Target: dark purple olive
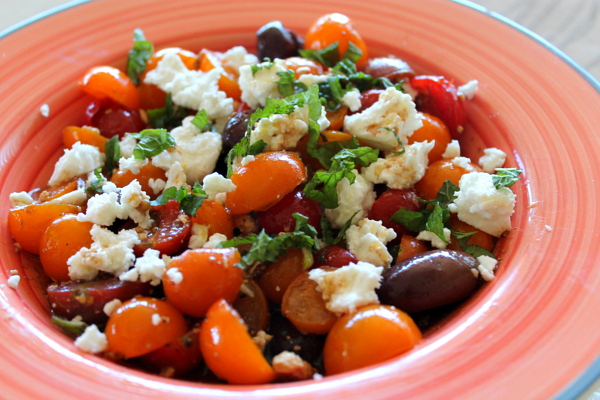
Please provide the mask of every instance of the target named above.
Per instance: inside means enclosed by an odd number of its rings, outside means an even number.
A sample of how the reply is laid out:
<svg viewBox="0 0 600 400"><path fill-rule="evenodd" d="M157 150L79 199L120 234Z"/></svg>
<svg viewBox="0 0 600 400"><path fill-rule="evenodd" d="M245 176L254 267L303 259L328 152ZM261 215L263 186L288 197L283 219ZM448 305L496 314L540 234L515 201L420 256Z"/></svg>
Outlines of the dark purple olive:
<svg viewBox="0 0 600 400"><path fill-rule="evenodd" d="M272 21L261 27L257 32L257 46L258 58L262 61L266 56L272 60L276 58L283 59L299 55L299 50L303 48L304 44L303 40L295 33L285 28L280 21Z"/></svg>
<svg viewBox="0 0 600 400"><path fill-rule="evenodd" d="M230 149L242 139L245 135L247 130L249 118L255 110L249 109L247 110L239 111L230 117L223 132L223 147L226 151Z"/></svg>
<svg viewBox="0 0 600 400"><path fill-rule="evenodd" d="M436 250L423 253L403 261L391 267L383 273L383 281L377 292L381 303L394 306L408 313L413 313L431 309L456 302L467 297L477 288L478 279L471 270L477 268L478 262L474 257L464 252L448 250Z"/></svg>
<svg viewBox="0 0 600 400"><path fill-rule="evenodd" d="M402 80L415 76L415 73L409 65L401 59L384 57L378 58L371 59L362 67L362 71L366 74L370 75L375 78L380 78L384 77L389 79L393 83L397 83Z"/></svg>

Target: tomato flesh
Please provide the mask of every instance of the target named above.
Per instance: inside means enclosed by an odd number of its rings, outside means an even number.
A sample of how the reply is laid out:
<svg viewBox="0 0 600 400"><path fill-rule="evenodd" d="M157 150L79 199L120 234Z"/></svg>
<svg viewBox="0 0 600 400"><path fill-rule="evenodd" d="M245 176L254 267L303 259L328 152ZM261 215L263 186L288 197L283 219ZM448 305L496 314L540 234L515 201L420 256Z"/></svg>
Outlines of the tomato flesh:
<svg viewBox="0 0 600 400"><path fill-rule="evenodd" d="M147 249L151 248L159 251L161 255L172 255L178 251L184 243L188 240L191 233L191 219L184 212L179 210L179 203L174 199L168 201L166 205L160 207L158 211L157 216L153 215L153 219L157 222L157 226L146 232L147 236L140 241L142 242L134 247L134 251L137 257L141 257ZM152 214L157 214L154 210Z"/></svg>
<svg viewBox="0 0 600 400"><path fill-rule="evenodd" d="M320 235L321 233L321 209L318 203L313 199L307 198L301 190L297 189L283 197L280 201L267 210L262 212L258 212L258 222L265 230L267 234L275 234L281 232L294 232L296 224L293 214L296 213L301 214L308 218L308 223L314 227Z"/></svg>
<svg viewBox="0 0 600 400"><path fill-rule="evenodd" d="M98 128L102 136L109 138L118 135L120 140L126 133L136 133L142 131L146 126L137 110L131 109L105 98L106 99L95 99L89 104L84 114L84 125L91 126Z"/></svg>

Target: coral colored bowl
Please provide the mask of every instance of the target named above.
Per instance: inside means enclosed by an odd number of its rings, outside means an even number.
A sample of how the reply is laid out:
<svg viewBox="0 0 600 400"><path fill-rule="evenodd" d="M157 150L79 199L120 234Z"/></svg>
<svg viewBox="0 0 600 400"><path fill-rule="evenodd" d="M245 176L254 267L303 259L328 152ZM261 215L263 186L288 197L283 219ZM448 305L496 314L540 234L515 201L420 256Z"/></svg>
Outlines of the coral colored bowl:
<svg viewBox="0 0 600 400"><path fill-rule="evenodd" d="M600 102L599 85L548 43L476 8L444 0L380 0L353 2L345 0L262 1L156 0L99 0L76 5L4 33L0 41L0 213L2 217L0 252L0 397L15 399L58 399L285 398L304 399L308 397L434 399L453 397L464 399L546 399L562 392L562 398L572 398L600 367L593 362L600 353L600 331L597 324L600 301L599 236L600 208L596 205L600 190L594 179L600 168ZM27 190L45 183L61 151L61 133L63 126L81 123L81 112L87 100L75 83L88 68L102 63L123 67L134 28L141 27L157 47L178 46L196 51L204 47L217 50L240 44L253 48L255 29L275 18L301 33L319 16L336 10L352 17L374 55L396 54L412 64L419 73L453 76L459 84L477 78L481 89L468 105L469 123L461 144L474 157L486 146L497 146L508 153L508 165L524 168L524 179L514 186L518 200L512 231L500 246L501 263L495 280L481 288L460 310L407 355L373 367L312 382L252 387L197 384L166 379L116 365L99 357L82 353L49 323L47 302L31 258L15 251L6 224L9 192ZM5 282L14 268L23 276L17 291L8 288ZM50 107L49 119L41 116L38 108L46 102Z"/></svg>

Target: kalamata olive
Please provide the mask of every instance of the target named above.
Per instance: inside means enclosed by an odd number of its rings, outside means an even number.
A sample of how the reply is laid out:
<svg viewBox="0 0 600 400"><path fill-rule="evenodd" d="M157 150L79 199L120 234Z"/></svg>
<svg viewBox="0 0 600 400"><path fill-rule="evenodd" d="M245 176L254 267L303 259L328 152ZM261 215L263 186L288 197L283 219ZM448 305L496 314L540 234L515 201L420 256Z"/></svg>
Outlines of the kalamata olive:
<svg viewBox="0 0 600 400"><path fill-rule="evenodd" d="M401 236L410 232L401 224L390 221L391 217L400 209L405 208L410 211L418 211L421 207L415 190L411 189L397 190L399 189L389 189L379 196L373 205L369 213L368 218L372 220L379 221L387 228L394 229L397 235L397 240L401 239Z"/></svg>
<svg viewBox="0 0 600 400"><path fill-rule="evenodd" d="M152 293L153 288L149 283L133 282L123 282L116 278L107 279L87 282L76 282L72 281L59 283L54 283L48 286L47 292L53 313L62 318L71 319L78 315L82 317L83 321L89 324L103 324L108 320L108 316L104 313L103 309L104 305L114 299L118 299L124 302L132 298L137 295L147 296Z"/></svg>
<svg viewBox="0 0 600 400"><path fill-rule="evenodd" d="M223 149L227 151L240 141L245 135L248 127L248 121L254 110L250 109L245 109L245 110L237 112L230 117L224 129L223 134Z"/></svg>
<svg viewBox="0 0 600 400"><path fill-rule="evenodd" d="M393 83L397 83L408 78L414 77L415 73L409 65L401 59L388 57L382 57L380 58L375 58L371 59L362 67L362 71L366 74L370 75L374 78L380 78L384 77L389 79Z"/></svg>
<svg viewBox="0 0 600 400"><path fill-rule="evenodd" d="M325 247L317 252L314 257L314 261L313 268L319 268L324 266L328 266L334 268L340 268L347 265L351 263L357 263L358 261L356 257L353 254L341 247L332 245Z"/></svg>
<svg viewBox="0 0 600 400"><path fill-rule="evenodd" d="M284 27L280 21L273 21L260 28L257 32L257 46L258 58L262 61L266 56L272 60L276 58L283 59L299 55L298 50L302 49L304 45L303 41L298 35Z"/></svg>
<svg viewBox="0 0 600 400"><path fill-rule="evenodd" d="M133 110L107 99L93 100L85 111L84 120L84 125L92 126L98 128L103 136L110 138L117 135L121 138L127 133L137 133L144 129L146 125L141 118L138 110Z"/></svg>
<svg viewBox="0 0 600 400"><path fill-rule="evenodd" d="M321 233L321 219L322 217L320 205L313 199L306 197L302 191L298 189L285 196L278 202L267 210L258 213L258 222L265 230L267 234L275 234L281 232L294 232L296 223L292 215L295 213L301 214L308 218L308 223L314 227L320 235Z"/></svg>
<svg viewBox="0 0 600 400"><path fill-rule="evenodd" d="M478 280L472 270L477 268L479 262L472 256L463 252L448 250L435 250L419 254L397 264L384 271L382 284L377 293L382 304L392 305L408 313L412 313L431 309L458 301L470 295L477 288Z"/></svg>

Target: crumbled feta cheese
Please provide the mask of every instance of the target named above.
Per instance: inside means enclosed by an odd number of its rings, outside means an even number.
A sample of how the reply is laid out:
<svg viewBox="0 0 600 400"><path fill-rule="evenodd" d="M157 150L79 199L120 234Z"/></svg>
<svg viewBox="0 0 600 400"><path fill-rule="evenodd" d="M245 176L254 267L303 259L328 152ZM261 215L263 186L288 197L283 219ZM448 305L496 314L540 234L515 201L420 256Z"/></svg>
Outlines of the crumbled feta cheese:
<svg viewBox="0 0 600 400"><path fill-rule="evenodd" d="M68 181L72 178L93 171L103 165L105 157L103 153L101 153L97 147L76 142L71 149L65 149L64 155L60 158L56 164L52 175L48 183L51 187Z"/></svg>
<svg viewBox="0 0 600 400"><path fill-rule="evenodd" d="M124 172L131 171L135 175L139 174L141 168L148 164L148 159L137 159L133 156L127 158L120 158L119 162L119 166L120 170Z"/></svg>
<svg viewBox="0 0 600 400"><path fill-rule="evenodd" d="M90 231L93 241L92 245L88 248L84 247L66 261L69 267L69 277L73 280L91 280L95 278L100 270L118 276L125 272L134 264L135 258L133 250L134 245L141 243L135 230L121 230L117 235L106 229L102 228L98 225L94 225Z"/></svg>
<svg viewBox="0 0 600 400"><path fill-rule="evenodd" d="M170 268L166 271L166 275L168 276L172 283L176 285L182 282L183 279L183 275L176 266L172 268Z"/></svg>
<svg viewBox="0 0 600 400"><path fill-rule="evenodd" d="M458 141L459 140L452 140L447 146L445 151L442 156L445 159L450 159L458 157L460 157L460 145Z"/></svg>
<svg viewBox="0 0 600 400"><path fill-rule="evenodd" d="M462 176L459 182L459 190L454 201L456 211L460 220L469 224L491 235L498 237L511 228L510 217L514 211L515 201L516 195L508 188L504 187L497 190L493 183L492 175L485 173L473 172Z"/></svg>
<svg viewBox="0 0 600 400"><path fill-rule="evenodd" d="M250 142L254 143L262 139L267 144L266 151L275 151L286 150L295 147L300 139L308 133L309 115L308 116L309 109L307 105L300 108L296 107L290 115L282 114L274 114L267 118L261 118L251 131ZM329 125L324 107L322 107L321 115L318 121L322 130L326 129Z"/></svg>
<svg viewBox="0 0 600 400"><path fill-rule="evenodd" d="M112 192L108 193L98 194L88 200L86 214L80 213L77 216L77 220L81 222L88 221L98 225L109 226L113 224L116 219L126 219L125 211L119 201L119 196L118 192Z"/></svg>
<svg viewBox="0 0 600 400"><path fill-rule="evenodd" d="M415 105L410 96L399 91L394 88L389 88L380 94L378 101L362 112L346 117L344 121L344 131L357 137L369 146L386 151L390 151L399 148L396 134L403 144L407 144L407 139L416 130L422 127L423 123L420 116L416 111ZM396 132L395 136L392 130Z"/></svg>
<svg viewBox="0 0 600 400"><path fill-rule="evenodd" d="M50 112L50 108L49 108L48 104L43 104L40 108L40 112L43 117L48 117Z"/></svg>
<svg viewBox="0 0 600 400"><path fill-rule="evenodd" d="M485 172L492 174L495 172L496 168L500 168L504 165L506 158L506 153L496 148L488 148L484 150L484 155L479 160L479 164Z"/></svg>
<svg viewBox="0 0 600 400"><path fill-rule="evenodd" d="M201 247L206 248L218 248L219 244L228 240L226 235L219 233L215 233L209 237L207 242Z"/></svg>
<svg viewBox="0 0 600 400"><path fill-rule="evenodd" d="M103 184L102 189L104 193L120 193L120 191L121 189L116 186L113 182L108 181Z"/></svg>
<svg viewBox="0 0 600 400"><path fill-rule="evenodd" d="M415 239L426 241L430 241L433 247L440 249L445 249L450 242L451 236L451 232L449 228L444 228L443 231L445 239L445 242L433 232L425 230L421 231Z"/></svg>
<svg viewBox="0 0 600 400"><path fill-rule="evenodd" d="M142 257L138 258L135 262L134 268L125 272L118 277L122 281L133 281L150 282L151 285L156 286L160 284L162 279L164 276L166 268L166 263L160 256L160 251L152 249L147 249L144 253Z"/></svg>
<svg viewBox="0 0 600 400"><path fill-rule="evenodd" d="M337 313L350 313L355 311L358 307L380 303L375 290L380 287L381 275L384 268L375 266L365 262L360 261L357 263L350 263L349 265L327 272L321 269L314 269L309 272L309 278L313 280L317 283L317 290L321 292L324 300L326 301L326 308L331 311Z"/></svg>
<svg viewBox="0 0 600 400"><path fill-rule="evenodd" d="M494 279L494 270L497 264L497 260L493 258L488 256L483 255L476 258L479 263L479 265L477 268L481 275L484 280L489 282Z"/></svg>
<svg viewBox="0 0 600 400"><path fill-rule="evenodd" d="M160 193L165 189L166 183L164 180L159 178L157 179L150 178L148 182L148 184L152 190L155 195L159 194Z"/></svg>
<svg viewBox="0 0 600 400"><path fill-rule="evenodd" d="M471 161L469 158L465 157L456 157L451 160L451 161L454 165L463 168L467 170L472 170Z"/></svg>
<svg viewBox="0 0 600 400"><path fill-rule="evenodd" d="M388 267L393 260L387 249L386 244L396 238L395 230L386 228L383 226L381 221L376 221L365 218L356 225L349 227L345 235L349 251L356 256L359 261L367 262L376 266L381 266Z"/></svg>
<svg viewBox="0 0 600 400"><path fill-rule="evenodd" d="M553 231L553 228L551 226L547 225L545 225L545 227L546 231L551 232Z"/></svg>
<svg viewBox="0 0 600 400"><path fill-rule="evenodd" d="M239 67L240 76L238 82L242 92L241 96L241 100L247 104L250 108L264 107L266 103L266 98L282 98L279 93L277 83L281 77L277 75L277 72L282 72L288 70L284 61L280 59L275 59L273 65L267 68L271 62L263 62L256 65L262 67L253 75L251 66L247 65Z"/></svg>
<svg viewBox="0 0 600 400"><path fill-rule="evenodd" d="M150 197L143 191L141 186L137 180L132 180L128 185L121 189L121 204L125 214L141 227L147 229L151 227L152 221L149 214L150 206Z"/></svg>
<svg viewBox="0 0 600 400"><path fill-rule="evenodd" d="M103 312L108 316L110 317L122 304L121 300L117 299L113 299L105 304L103 308Z"/></svg>
<svg viewBox="0 0 600 400"><path fill-rule="evenodd" d="M82 335L80 335L74 342L75 346L85 352L95 354L105 351L108 345L107 339L105 334L99 331L99 330L95 324L94 324L87 327Z"/></svg>
<svg viewBox="0 0 600 400"><path fill-rule="evenodd" d="M72 322L76 322L76 323L84 321L83 320L83 319L81 315L77 315L70 321ZM53 308L55 305L56 304L53 304Z"/></svg>
<svg viewBox="0 0 600 400"><path fill-rule="evenodd" d="M374 183L367 181L356 169L352 171L356 176L355 182L352 185L347 178L343 178L337 185L336 190L338 195L339 205L336 209L325 209L324 215L332 224L335 229L341 229L347 221L351 218L354 213L358 212L353 219L353 223L360 221L367 215L376 198L376 193L373 191Z"/></svg>
<svg viewBox="0 0 600 400"><path fill-rule="evenodd" d="M207 200L214 200L218 194L222 193L226 193L236 190L236 185L232 181L215 172L204 177L203 184L203 188L205 192L208 196Z"/></svg>
<svg viewBox="0 0 600 400"><path fill-rule="evenodd" d="M317 85L326 81L327 81L328 77L327 75L302 74L298 79L298 81L304 84L308 87L317 84Z"/></svg>
<svg viewBox="0 0 600 400"><path fill-rule="evenodd" d="M272 362L273 371L276 376L276 380L287 381L297 381L309 379L313 376L313 369L311 365L294 352L285 350L273 357Z"/></svg>
<svg viewBox="0 0 600 400"><path fill-rule="evenodd" d="M406 151L401 154L390 153L386 158L380 158L363 170L363 174L366 180L375 183L385 183L389 187L395 189L406 189L411 187L423 177L429 164L428 155L435 145L435 141L429 142L419 142L406 146Z"/></svg>
<svg viewBox="0 0 600 400"><path fill-rule="evenodd" d="M257 64L259 61L255 55L248 53L246 49L242 46L236 46L226 51L223 55L223 58L221 63L224 69L229 70L233 70L237 74L239 74L239 68L244 65L250 65Z"/></svg>
<svg viewBox="0 0 600 400"><path fill-rule="evenodd" d="M176 161L169 170L167 174L167 181L164 186L165 189L172 187L176 187L179 188L184 185L187 185L186 175L182 166L180 162Z"/></svg>
<svg viewBox="0 0 600 400"><path fill-rule="evenodd" d="M87 200L87 196L86 192L84 188L80 188L48 201L44 204L67 204L71 205L80 206L84 204Z"/></svg>
<svg viewBox="0 0 600 400"><path fill-rule="evenodd" d="M344 105L345 105L353 112L358 111L361 107L362 103L361 102L361 94L359 90L358 89L354 89L350 91L349 91L342 97L342 101Z"/></svg>
<svg viewBox="0 0 600 400"><path fill-rule="evenodd" d="M120 153L121 157L125 158L129 158L133 156L133 152L137 144L137 140L135 138L128 135L125 135L121 140L119 144L120 146Z"/></svg>
<svg viewBox="0 0 600 400"><path fill-rule="evenodd" d="M478 89L478 81L476 80L472 80L467 83L463 85L458 87L458 96L465 96L469 101L470 99L471 101Z"/></svg>
<svg viewBox="0 0 600 400"><path fill-rule="evenodd" d="M161 323L162 319L160 315L156 313L152 315L151 319L152 323L154 326L158 326Z"/></svg>
<svg viewBox="0 0 600 400"><path fill-rule="evenodd" d="M179 56L173 53L167 53L158 63L156 68L147 73L144 82L148 84L154 84L164 91L172 93L172 100L177 105L196 110L205 109L209 119L216 121L215 125L224 127L226 121L233 110L233 99L227 97L226 93L219 90L218 82L223 72L223 68L217 67L207 72L188 70Z"/></svg>
<svg viewBox="0 0 600 400"><path fill-rule="evenodd" d="M24 192L16 192L12 193L9 195L9 199L11 203L11 208L25 206L33 203L33 199L28 193L23 191Z"/></svg>
<svg viewBox="0 0 600 400"><path fill-rule="evenodd" d="M14 290L16 290L19 284L20 280L20 276L18 275L14 275L10 277L7 279L8 286Z"/></svg>
<svg viewBox="0 0 600 400"><path fill-rule="evenodd" d="M209 226L196 223L195 222L192 226L191 238L190 236L188 247L191 249L202 248L205 243L207 242L208 238L208 234Z"/></svg>
<svg viewBox="0 0 600 400"><path fill-rule="evenodd" d="M249 155L242 158L240 164L241 166L245 166L249 164L250 162L255 161L255 157L253 155Z"/></svg>

